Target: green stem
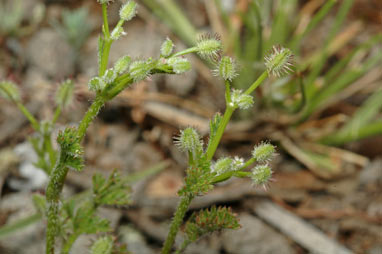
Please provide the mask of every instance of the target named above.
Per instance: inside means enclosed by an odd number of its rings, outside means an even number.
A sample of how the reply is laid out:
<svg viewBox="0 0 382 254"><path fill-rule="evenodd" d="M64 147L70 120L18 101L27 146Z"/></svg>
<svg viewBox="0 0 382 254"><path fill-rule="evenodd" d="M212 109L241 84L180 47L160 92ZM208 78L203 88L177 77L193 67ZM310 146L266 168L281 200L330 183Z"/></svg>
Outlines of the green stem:
<svg viewBox="0 0 382 254"><path fill-rule="evenodd" d="M106 39L110 38L109 25L108 26L107 10L107 4L105 3L103 4L102 5L102 11L103 21L104 25L103 23L103 28L104 34Z"/></svg>
<svg viewBox="0 0 382 254"><path fill-rule="evenodd" d="M61 249L61 254L69 254L70 251L74 243L77 239L80 236L77 234L74 234L70 235L66 242L63 245Z"/></svg>
<svg viewBox="0 0 382 254"><path fill-rule="evenodd" d="M25 116L28 119L32 126L35 131L39 132L39 124L37 120L35 118L21 102L17 101L15 101L16 104L19 109Z"/></svg>
<svg viewBox="0 0 382 254"><path fill-rule="evenodd" d="M48 134L50 135L44 135L43 139L44 143L45 151L47 151L49 156L50 161L49 172L46 173L50 174L50 172L54 166L56 161L56 153L54 149L53 148L51 140L51 133Z"/></svg>
<svg viewBox="0 0 382 254"><path fill-rule="evenodd" d="M217 148L218 144L219 144L223 134L233 113L235 109L234 107L228 106L227 106L221 122L216 133L216 134L208 147L207 152L206 150L207 160L211 160L213 157Z"/></svg>
<svg viewBox="0 0 382 254"><path fill-rule="evenodd" d="M268 72L266 71L264 71L258 79L245 91L245 94L249 95L250 94L268 77Z"/></svg>
<svg viewBox="0 0 382 254"><path fill-rule="evenodd" d="M57 122L59 116L60 116L62 109L61 111L61 106L58 106L55 111L52 122L52 126L53 125Z"/></svg>
<svg viewBox="0 0 382 254"><path fill-rule="evenodd" d="M107 4L102 4L102 11L103 19L104 25L103 23L104 41L104 46L102 50L101 61L100 60L99 71L99 76L102 77L106 71L108 63L109 54L112 42L113 42L110 37L109 27L108 23L107 12Z"/></svg>
<svg viewBox="0 0 382 254"><path fill-rule="evenodd" d="M59 198L63 187L68 170L66 159L66 155L62 150L60 154L60 159L56 166L53 170L50 175L50 179L46 191L46 198L48 206L47 213L48 222L47 220L46 242L46 254L55 254L54 250L55 240L58 228L57 224L59 207L60 202ZM105 103L105 99L101 95L97 95L94 102L92 104L82 120L78 128L78 137L80 142L85 135L87 129L89 125L97 115L100 109Z"/></svg>
<svg viewBox="0 0 382 254"><path fill-rule="evenodd" d="M194 196L190 195L186 195L181 197L181 199L176 210L175 214L171 223L169 232L165 242L162 249L161 254L168 254L170 253L175 240L175 238L183 221L183 219L188 208Z"/></svg>
<svg viewBox="0 0 382 254"><path fill-rule="evenodd" d="M198 52L198 48L196 47L192 47L187 49L186 49L182 51L176 53L170 56L171 57L176 57L192 53Z"/></svg>

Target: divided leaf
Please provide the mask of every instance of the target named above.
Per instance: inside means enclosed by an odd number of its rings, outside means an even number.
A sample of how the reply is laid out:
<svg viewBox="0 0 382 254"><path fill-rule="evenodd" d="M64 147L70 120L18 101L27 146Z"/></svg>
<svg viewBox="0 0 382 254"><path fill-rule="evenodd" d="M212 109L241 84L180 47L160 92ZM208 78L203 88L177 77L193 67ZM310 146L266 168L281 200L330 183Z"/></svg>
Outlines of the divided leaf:
<svg viewBox="0 0 382 254"><path fill-rule="evenodd" d="M236 229L240 228L239 222L235 215L230 208L213 206L209 209L202 210L197 213L194 213L186 224L185 232L187 237L190 242L194 242L206 234L225 229Z"/></svg>
<svg viewBox="0 0 382 254"><path fill-rule="evenodd" d="M100 205L126 205L130 203L130 195L131 189L129 185L127 180L123 179L115 170L106 180L101 174L95 174L93 177L93 184L94 202L97 206Z"/></svg>

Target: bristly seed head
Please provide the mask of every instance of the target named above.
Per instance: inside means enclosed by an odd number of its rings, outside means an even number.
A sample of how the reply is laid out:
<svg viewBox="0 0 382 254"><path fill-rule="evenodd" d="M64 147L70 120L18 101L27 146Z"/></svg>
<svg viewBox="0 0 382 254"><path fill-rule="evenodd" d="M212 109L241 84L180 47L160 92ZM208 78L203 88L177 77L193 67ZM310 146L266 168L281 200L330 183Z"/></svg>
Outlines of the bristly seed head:
<svg viewBox="0 0 382 254"><path fill-rule="evenodd" d="M225 80L231 81L238 75L237 72L237 65L234 59L230 57L226 56L223 56L218 63L217 68L213 71L214 75L222 77Z"/></svg>
<svg viewBox="0 0 382 254"><path fill-rule="evenodd" d="M129 1L121 7L120 12L120 18L125 21L128 21L135 17L135 16L137 12L137 6L136 2L132 1Z"/></svg>
<svg viewBox="0 0 382 254"><path fill-rule="evenodd" d="M173 51L174 45L172 41L172 40L167 37L166 39L161 46L160 53L161 51L161 56L163 57L167 57L171 55L172 51Z"/></svg>
<svg viewBox="0 0 382 254"><path fill-rule="evenodd" d="M241 109L247 109L251 107L254 103L253 98L251 95L243 94L241 90L239 90L233 89L231 93L231 99L230 106L237 108L238 107Z"/></svg>
<svg viewBox="0 0 382 254"><path fill-rule="evenodd" d="M260 144L255 147L254 148L252 152L252 157L258 162L266 162L270 160L275 153L275 146L271 145L273 144L265 143L265 142Z"/></svg>
<svg viewBox="0 0 382 254"><path fill-rule="evenodd" d="M181 131L180 136L176 137L174 143L183 151L195 152L196 151L202 151L203 145L199 135L196 130L190 127L187 128Z"/></svg>
<svg viewBox="0 0 382 254"><path fill-rule="evenodd" d="M269 165L265 164L266 165L259 165L255 167L252 171L252 179L254 184L257 185L262 185L264 189L266 189L268 184L272 177L272 173L273 173Z"/></svg>
<svg viewBox="0 0 382 254"><path fill-rule="evenodd" d="M292 59L293 61L293 56L292 52L288 49L280 46L273 46L272 50L271 51L268 55L264 57L265 63L268 73L276 76L279 77L292 71L291 67L293 66Z"/></svg>
<svg viewBox="0 0 382 254"><path fill-rule="evenodd" d="M132 59L128 56L124 56L120 58L119 58L115 64L114 67L114 69L117 74L121 74L128 70L131 60Z"/></svg>
<svg viewBox="0 0 382 254"><path fill-rule="evenodd" d="M217 34L213 35L209 34L203 34L198 38L196 46L198 50L198 54L203 58L216 58L220 53L222 49L222 46L221 41L218 35Z"/></svg>
<svg viewBox="0 0 382 254"><path fill-rule="evenodd" d="M129 67L129 71L131 76L134 80L134 82L137 82L143 80L149 76L150 74L152 63L152 59L151 61L150 59L146 61L140 60L132 62Z"/></svg>

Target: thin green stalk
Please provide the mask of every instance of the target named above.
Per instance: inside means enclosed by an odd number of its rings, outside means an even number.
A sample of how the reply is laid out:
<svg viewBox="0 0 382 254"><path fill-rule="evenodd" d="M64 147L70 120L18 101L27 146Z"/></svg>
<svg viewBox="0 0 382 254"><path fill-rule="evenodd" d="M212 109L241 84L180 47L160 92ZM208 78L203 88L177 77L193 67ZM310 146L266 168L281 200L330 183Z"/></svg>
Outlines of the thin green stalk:
<svg viewBox="0 0 382 254"><path fill-rule="evenodd" d="M243 93L248 95L250 94L268 77L268 72L266 71L264 71L258 79Z"/></svg>
<svg viewBox="0 0 382 254"><path fill-rule="evenodd" d="M181 199L176 210L175 214L171 223L169 232L165 242L162 249L161 254L168 254L170 253L175 240L175 238L183 221L183 219L191 202L194 196L190 195L186 195L181 197Z"/></svg>
<svg viewBox="0 0 382 254"><path fill-rule="evenodd" d="M172 55L171 57L176 57L192 53L194 53L198 52L198 48L196 47L193 47L186 49L182 51L180 51Z"/></svg>
<svg viewBox="0 0 382 254"><path fill-rule="evenodd" d="M176 254L179 254L183 252L191 242L191 241L187 239L185 240L184 240L182 244L176 252Z"/></svg>
<svg viewBox="0 0 382 254"><path fill-rule="evenodd" d="M52 124L55 124L57 122L59 115L60 117L61 111L62 111L61 106L58 106L55 111L52 122Z"/></svg>
<svg viewBox="0 0 382 254"><path fill-rule="evenodd" d="M17 101L15 101L16 104L19 109L25 116L28 119L32 126L35 131L39 132L39 124L37 120L35 118L29 111L21 102Z"/></svg>
<svg viewBox="0 0 382 254"><path fill-rule="evenodd" d="M56 154L55 150L54 150L52 145L50 133L48 134L50 135L44 135L43 139L45 150L46 152L47 150L50 162L50 170L54 167L56 160ZM46 173L50 174L50 171Z"/></svg>
<svg viewBox="0 0 382 254"><path fill-rule="evenodd" d="M102 11L103 19L104 25L103 23L104 41L104 45L102 51L101 59L99 67L99 76L103 76L106 71L107 68L109 55L112 42L113 42L110 37L109 27L108 23L107 12L107 4L102 4Z"/></svg>
<svg viewBox="0 0 382 254"><path fill-rule="evenodd" d="M210 160L212 159L219 144L223 134L228 124L235 109L235 108L228 105L227 105L226 109L220 124L216 133L216 134L208 147L207 152L206 150L207 159Z"/></svg>

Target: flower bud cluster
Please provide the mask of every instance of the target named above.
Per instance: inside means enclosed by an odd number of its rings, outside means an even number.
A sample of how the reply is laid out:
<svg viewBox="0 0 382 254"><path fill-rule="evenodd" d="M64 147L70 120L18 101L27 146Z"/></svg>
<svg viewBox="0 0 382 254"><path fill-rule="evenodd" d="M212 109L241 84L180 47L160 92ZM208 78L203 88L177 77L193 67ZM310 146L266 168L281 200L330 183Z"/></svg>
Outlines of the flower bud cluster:
<svg viewBox="0 0 382 254"><path fill-rule="evenodd" d="M148 59L147 61L142 60L138 60L131 63L129 67L129 72L135 83L136 82L146 79L150 74L150 72L152 68L152 59Z"/></svg>
<svg viewBox="0 0 382 254"><path fill-rule="evenodd" d="M121 36L125 36L127 34L124 30L122 26L116 26L111 33L110 38L115 41L116 40L118 40Z"/></svg>
<svg viewBox="0 0 382 254"><path fill-rule="evenodd" d="M223 157L217 160L214 165L213 165L211 170L217 174L218 175L220 175L227 172L233 171L237 171L241 169L241 168L244 164L244 159L237 156L233 157L235 158L225 157Z"/></svg>
<svg viewBox="0 0 382 254"><path fill-rule="evenodd" d="M231 107L235 107L235 108L239 107L241 109L247 109L251 107L254 103L253 98L251 95L243 94L241 90L239 90L233 89L231 93L231 100L229 104Z"/></svg>
<svg viewBox="0 0 382 254"><path fill-rule="evenodd" d="M265 63L268 73L276 76L279 77L292 71L291 69L292 65L293 56L292 52L288 49L280 46L273 46L272 50L271 51L268 55L264 57Z"/></svg>
<svg viewBox="0 0 382 254"><path fill-rule="evenodd" d="M115 64L114 67L114 69L117 74L121 74L127 71L129 67L131 60L132 59L128 56L124 56L120 58L119 58Z"/></svg>
<svg viewBox="0 0 382 254"><path fill-rule="evenodd" d="M173 70L176 74L180 74L185 72L191 69L191 65L189 61L185 58L181 57L170 57L167 62L173 69Z"/></svg>

